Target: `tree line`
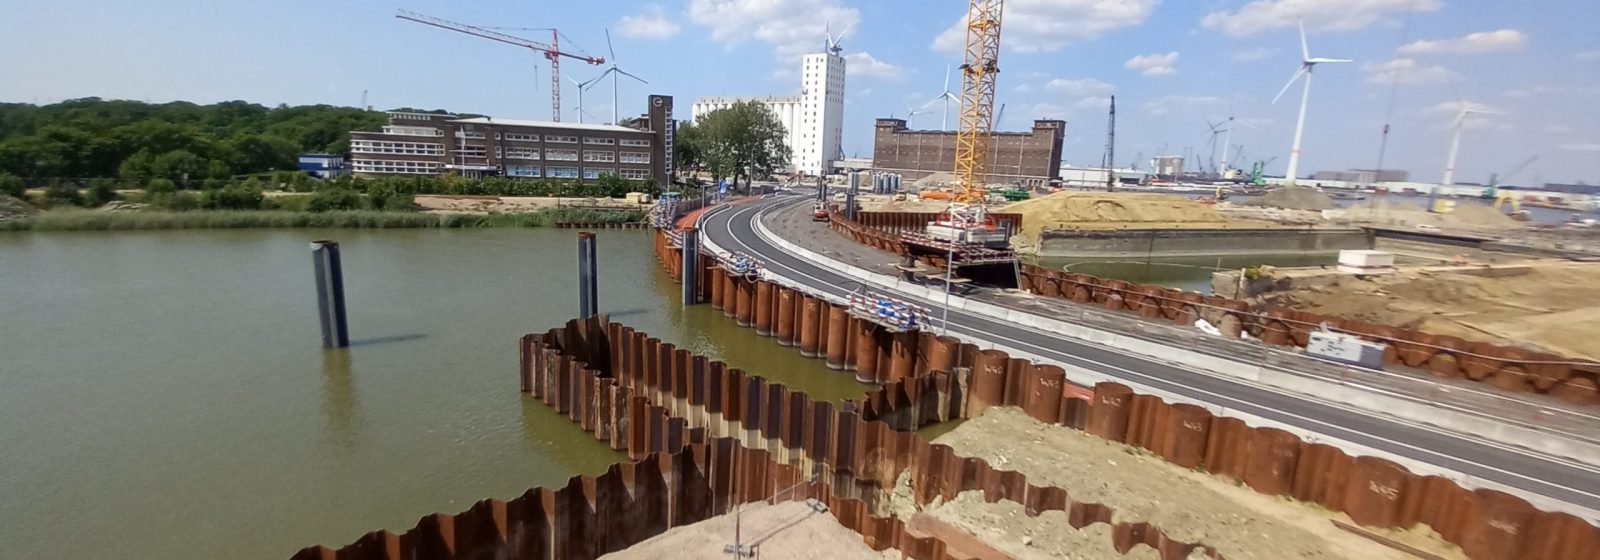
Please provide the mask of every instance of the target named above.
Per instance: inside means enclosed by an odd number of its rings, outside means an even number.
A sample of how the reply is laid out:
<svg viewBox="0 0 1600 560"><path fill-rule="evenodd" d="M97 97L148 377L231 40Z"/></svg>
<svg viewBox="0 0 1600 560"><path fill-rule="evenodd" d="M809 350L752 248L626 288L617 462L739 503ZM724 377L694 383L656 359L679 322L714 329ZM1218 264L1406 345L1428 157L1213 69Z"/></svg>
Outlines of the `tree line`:
<svg viewBox="0 0 1600 560"><path fill-rule="evenodd" d="M119 178L124 184L139 185L158 178L176 181L226 180L238 175L296 169L299 153L313 152L343 154L348 151L350 130L378 130L386 121L385 113L329 105L267 107L238 100L202 105L182 101L156 104L125 100L106 100L90 97L41 106L17 103L0 103L0 172L26 178Z"/></svg>

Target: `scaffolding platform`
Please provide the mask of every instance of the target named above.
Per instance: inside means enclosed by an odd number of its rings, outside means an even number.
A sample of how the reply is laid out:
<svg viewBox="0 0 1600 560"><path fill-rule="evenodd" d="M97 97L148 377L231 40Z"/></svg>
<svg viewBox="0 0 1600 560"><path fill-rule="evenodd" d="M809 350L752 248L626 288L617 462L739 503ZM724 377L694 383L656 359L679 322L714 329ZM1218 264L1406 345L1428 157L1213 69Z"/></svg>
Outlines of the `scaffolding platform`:
<svg viewBox="0 0 1600 560"><path fill-rule="evenodd" d="M874 323L888 331L896 333L920 330L928 315L926 308L897 298L888 297L861 288L847 297L849 314L859 319Z"/></svg>
<svg viewBox="0 0 1600 560"><path fill-rule="evenodd" d="M942 258L951 258L956 266L1000 264L1011 264L1016 262L1017 258L1016 252L1009 248L999 249L986 247L977 244L961 243L953 243L938 239L922 232L903 232L901 236L901 242L912 256L934 256Z"/></svg>

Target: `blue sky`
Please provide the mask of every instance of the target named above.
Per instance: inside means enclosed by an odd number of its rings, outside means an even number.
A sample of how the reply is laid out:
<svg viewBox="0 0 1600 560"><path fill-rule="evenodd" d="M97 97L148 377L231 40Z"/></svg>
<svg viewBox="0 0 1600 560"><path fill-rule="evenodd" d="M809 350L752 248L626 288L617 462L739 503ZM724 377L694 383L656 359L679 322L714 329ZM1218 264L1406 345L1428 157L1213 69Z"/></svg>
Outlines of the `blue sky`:
<svg viewBox="0 0 1600 560"><path fill-rule="evenodd" d="M1018 130L1037 117L1069 120L1066 161L1097 165L1105 143L1105 94L1118 95L1118 162L1192 149L1207 159L1208 124L1232 113L1257 129L1236 128L1232 144L1243 145L1245 162L1277 157L1268 170L1283 171L1298 100L1298 86L1274 106L1270 101L1299 63L1295 19L1306 20L1313 55L1356 59L1356 63L1320 66L1313 89L1302 170L1372 167L1394 77L1400 77L1387 162L1427 181L1440 178L1458 97L1500 114L1473 116L1464 137L1457 181L1482 181L1532 156L1540 158L1511 181L1600 182L1600 2L1590 0L1195 0L1009 0L1006 11L998 102L1006 104L1001 130ZM77 97L357 105L364 89L376 107L415 106L542 120L550 113L548 63L528 51L395 19L398 8L476 25L521 28L557 27L587 53L606 56L604 32L609 27L621 67L651 82L621 84L621 114L638 114L647 93L674 94L684 115L694 97L710 95L790 95L798 92L798 54L822 48L825 28L841 34L851 64L847 85L845 147L847 155L870 154L872 118L905 114L940 93L947 63L959 64L958 25L966 3L952 0L696 0L628 1L468 0L215 2L196 0L8 0L0 24L0 100L44 103ZM586 93L587 111L609 121L609 85ZM562 73L585 81L603 69L567 61ZM564 84L564 120L575 120L576 93ZM913 118L913 127L938 128L938 111ZM543 40L547 32L506 31Z"/></svg>

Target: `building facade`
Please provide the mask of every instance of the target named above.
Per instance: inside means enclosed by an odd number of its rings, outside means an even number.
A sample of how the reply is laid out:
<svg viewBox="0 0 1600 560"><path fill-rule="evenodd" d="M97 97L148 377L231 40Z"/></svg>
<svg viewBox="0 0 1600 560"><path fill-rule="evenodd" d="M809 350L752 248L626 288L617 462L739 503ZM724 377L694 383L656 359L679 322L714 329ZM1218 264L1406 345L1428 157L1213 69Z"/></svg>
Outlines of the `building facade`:
<svg viewBox="0 0 1600 560"><path fill-rule="evenodd" d="M351 131L351 167L356 176L457 174L469 178L492 176L537 179L541 178L590 181L608 175L637 180L652 179L661 186L669 185L672 172L671 150L676 126L671 118L672 104L670 96L652 95L649 102L649 112L637 127L503 119L489 117L459 118L455 115L390 112L390 123L378 132Z"/></svg>
<svg viewBox="0 0 1600 560"><path fill-rule="evenodd" d="M713 111L730 107L736 103L751 101L761 103L775 114L786 130L786 143L792 154L790 166L793 170L813 175L831 172L833 162L842 158L842 137L846 63L840 46L830 38L823 52L804 55L802 60L801 93L797 96L744 97L710 97L697 99L691 109L691 119L695 121Z"/></svg>
<svg viewBox="0 0 1600 560"><path fill-rule="evenodd" d="M1021 183L1028 186L1040 186L1057 177L1061 166L1065 121L1041 119L1035 121L1030 132L994 132L989 145L988 183ZM956 148L956 131L908 130L905 119L883 118L876 121L874 142L873 169L899 173L907 180L916 180L938 172L953 173Z"/></svg>
<svg viewBox="0 0 1600 560"><path fill-rule="evenodd" d="M344 156L335 154L309 153L298 155L297 167L299 171L320 179L327 179L346 174L349 170Z"/></svg>
<svg viewBox="0 0 1600 560"><path fill-rule="evenodd" d="M1369 169L1352 169L1345 171L1318 171L1313 174L1312 181L1338 181L1364 183L1369 184L1383 182L1409 182L1409 174L1406 170L1386 169L1377 170Z"/></svg>

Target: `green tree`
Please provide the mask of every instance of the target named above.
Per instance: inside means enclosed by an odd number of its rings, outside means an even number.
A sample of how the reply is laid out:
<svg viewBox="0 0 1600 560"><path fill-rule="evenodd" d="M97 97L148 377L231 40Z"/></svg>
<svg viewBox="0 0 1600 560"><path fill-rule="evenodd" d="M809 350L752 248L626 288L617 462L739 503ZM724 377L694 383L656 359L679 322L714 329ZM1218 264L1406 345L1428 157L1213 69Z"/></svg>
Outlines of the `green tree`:
<svg viewBox="0 0 1600 560"><path fill-rule="evenodd" d="M777 169L787 165L791 157L790 149L785 143L786 130L775 114L759 102L747 101L735 104L731 107L710 112L700 119L699 134L703 135L702 156L707 167L718 177L733 177L736 183L743 178L747 189L752 178L769 176Z"/></svg>
<svg viewBox="0 0 1600 560"><path fill-rule="evenodd" d="M82 205L86 207L99 207L118 199L119 196L115 189L115 182L108 178L96 178L88 180L88 187L83 194Z"/></svg>
<svg viewBox="0 0 1600 560"><path fill-rule="evenodd" d="M675 170L680 173L687 172L691 174L702 164L705 139L701 128L697 126L691 121L682 121L678 123L674 138L674 158Z"/></svg>
<svg viewBox="0 0 1600 560"><path fill-rule="evenodd" d="M8 195L20 199L24 198L26 191L26 185L23 179L9 173L0 172L0 195Z"/></svg>

